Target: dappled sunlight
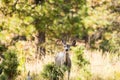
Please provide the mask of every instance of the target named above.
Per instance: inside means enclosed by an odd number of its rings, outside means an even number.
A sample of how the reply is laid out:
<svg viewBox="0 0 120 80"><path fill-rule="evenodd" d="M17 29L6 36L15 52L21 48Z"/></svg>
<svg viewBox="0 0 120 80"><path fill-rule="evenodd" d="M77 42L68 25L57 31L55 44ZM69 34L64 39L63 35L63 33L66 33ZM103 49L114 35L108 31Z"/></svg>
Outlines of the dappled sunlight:
<svg viewBox="0 0 120 80"><path fill-rule="evenodd" d="M0 80L59 80L99 80L120 80L120 22L120 0L0 0ZM70 77L69 75L70 72Z"/></svg>

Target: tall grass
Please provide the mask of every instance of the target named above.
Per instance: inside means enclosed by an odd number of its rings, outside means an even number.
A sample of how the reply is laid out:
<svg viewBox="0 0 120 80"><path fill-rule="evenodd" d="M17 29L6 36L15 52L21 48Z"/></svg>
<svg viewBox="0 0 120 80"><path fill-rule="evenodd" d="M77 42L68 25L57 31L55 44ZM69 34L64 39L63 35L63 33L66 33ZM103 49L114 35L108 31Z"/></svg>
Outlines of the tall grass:
<svg viewBox="0 0 120 80"><path fill-rule="evenodd" d="M76 59L75 58L76 54L73 49L73 52L70 52L70 56L72 60L72 65L70 77L70 80L120 80L120 60L118 56L116 55L118 54L111 54L108 52L104 53L106 54L101 53L103 52L99 50L95 50L93 51L84 49L82 52L82 57L86 58L85 59L85 61L86 63L86 59L89 63L90 64L81 66L76 63ZM28 63L26 63L25 68L26 66L26 71L21 74L16 80L25 80L25 79L27 75L27 73L30 69L31 74L30 74L33 80L51 80L49 79L45 79L41 74L41 73L43 70L44 66L52 62L54 62L54 57L55 55L53 54L51 55L46 55L46 57L42 60L37 60L37 59ZM67 78L66 75L65 73L64 80L68 79ZM80 62L79 64L81 64Z"/></svg>

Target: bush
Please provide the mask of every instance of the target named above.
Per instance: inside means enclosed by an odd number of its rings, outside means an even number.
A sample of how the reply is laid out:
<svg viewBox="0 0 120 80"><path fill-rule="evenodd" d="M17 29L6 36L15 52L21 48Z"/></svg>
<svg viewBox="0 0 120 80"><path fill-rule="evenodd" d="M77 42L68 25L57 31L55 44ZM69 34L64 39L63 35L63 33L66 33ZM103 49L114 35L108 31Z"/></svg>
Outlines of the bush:
<svg viewBox="0 0 120 80"><path fill-rule="evenodd" d="M5 74L1 74L0 76L0 80L8 80L8 78Z"/></svg>
<svg viewBox="0 0 120 80"><path fill-rule="evenodd" d="M17 69L19 64L17 58L15 51L11 51L13 50L9 51L11 50L7 51L8 52L4 53L4 58L0 66L2 67L2 70L5 76L6 75L10 80L14 80L14 79L18 74L18 73Z"/></svg>
<svg viewBox="0 0 120 80"><path fill-rule="evenodd" d="M76 47L74 50L75 56L74 57L74 61L79 67L83 67L88 64L89 64L89 61L85 59L84 54L84 47Z"/></svg>
<svg viewBox="0 0 120 80"><path fill-rule="evenodd" d="M101 42L100 49L102 49L104 53L106 51L113 53L119 53L120 51L120 47L119 49L120 44L116 41L118 40L112 39L108 40L105 40Z"/></svg>
<svg viewBox="0 0 120 80"><path fill-rule="evenodd" d="M82 47L77 46L79 47L74 48L74 54L75 52L74 58L74 62L77 66L79 71L78 70L78 74L80 74L78 78L75 79L79 80L90 80L91 78L91 72L88 70L90 70L89 67L90 62L84 57L84 50L85 48L81 46Z"/></svg>
<svg viewBox="0 0 120 80"><path fill-rule="evenodd" d="M44 79L49 80L63 80L64 74L64 73L66 70L66 68L64 66L61 68L57 66L53 63L48 63L50 64L45 65L43 70L41 74Z"/></svg>

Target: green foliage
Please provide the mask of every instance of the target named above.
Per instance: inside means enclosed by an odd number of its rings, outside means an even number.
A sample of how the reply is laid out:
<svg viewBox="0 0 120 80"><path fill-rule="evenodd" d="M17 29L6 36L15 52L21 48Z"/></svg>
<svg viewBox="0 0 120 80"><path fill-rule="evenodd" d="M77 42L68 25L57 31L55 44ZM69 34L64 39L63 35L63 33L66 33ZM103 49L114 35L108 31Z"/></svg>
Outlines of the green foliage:
<svg viewBox="0 0 120 80"><path fill-rule="evenodd" d="M5 75L8 75L6 76L10 79L14 79L18 74L17 68L19 64L17 59L17 55L16 55L15 51L11 51L13 50L9 51L8 50L5 54L4 52L4 60L2 62L0 66L1 66Z"/></svg>
<svg viewBox="0 0 120 80"><path fill-rule="evenodd" d="M84 67L84 66L89 64L89 62L84 56L84 47L83 46L81 47L76 47L74 50L75 55L74 60L75 63L80 67Z"/></svg>
<svg viewBox="0 0 120 80"><path fill-rule="evenodd" d="M54 38L59 39L66 37L70 38L76 35L76 34L79 35L79 38L84 40L93 34L97 29L98 28L103 28L107 27L108 29L113 30L113 29L119 32L119 23L119 19L116 17L120 15L116 12L112 13L110 12L119 5L119 1L112 1L114 2L107 0L109 1L104 1L98 0L100 1L94 0L92 3L92 0L86 1L88 0L72 0L68 1L60 0L50 0L44 1L44 2L41 6L41 4L35 6L34 4L30 4L29 1L29 0L6 0L1 0L1 4L0 9L1 15L5 18L1 18L0 29L1 29L0 36L0 40L3 42L9 41L6 36L11 36L8 34L15 33L13 34L23 35L27 37L27 39L29 39L34 36L32 34L40 31L45 32L46 36L46 38L51 39L51 36L53 40ZM109 30L105 30L106 32L107 34ZM104 39L99 39L103 41L101 42L104 42ZM96 45L96 43L92 44L95 45ZM112 33L113 32L109 33L112 34ZM113 4L116 3L118 4Z"/></svg>
<svg viewBox="0 0 120 80"><path fill-rule="evenodd" d="M111 36L114 36L109 39L103 40L101 43L100 47L103 51L103 52L107 51L112 53L116 53L119 54L120 52L120 47L119 49L120 43L120 39L117 37L119 37L117 33L113 33L113 35Z"/></svg>
<svg viewBox="0 0 120 80"><path fill-rule="evenodd" d="M8 49L4 46L6 45L0 45L0 52L3 52L7 50Z"/></svg>
<svg viewBox="0 0 120 80"><path fill-rule="evenodd" d="M50 64L45 65L43 70L41 74L43 77L44 78L47 80L60 80L58 79L62 80L64 75L64 73L66 70L66 68L64 66L61 68L57 66L53 63L48 63Z"/></svg>
<svg viewBox="0 0 120 80"><path fill-rule="evenodd" d="M89 71L90 69L88 68L90 68L89 64L90 64L88 60L85 58L84 54L84 50L85 48L83 46L79 47L79 46L73 49L75 54L74 59L74 63L78 65L76 66L80 68L79 69L78 73L80 74L78 78L75 80L87 80L91 79L91 72Z"/></svg>
<svg viewBox="0 0 120 80"><path fill-rule="evenodd" d="M5 74L1 74L0 76L0 80L7 80L8 78Z"/></svg>
<svg viewBox="0 0 120 80"><path fill-rule="evenodd" d="M61 38L66 37L66 34L69 37L75 36L76 34L80 35L80 33L82 33L83 28L81 28L81 26L84 27L82 23L81 23L84 17L87 16L87 7L86 0L78 0L72 1L56 0L58 1L52 0L44 1L44 4L40 5L37 5L34 7L25 1L23 0L17 2L23 4L18 4L10 0L3 0L1 1L5 4L0 6L2 7L0 8L5 8L6 10L4 13L2 10L3 15L11 16L8 18L7 16L4 21L4 19L1 21L4 22L4 25L2 25L3 28L9 31L11 32L9 33L14 33L20 35L24 35L28 37L32 37L32 33L39 31L46 32L45 34L47 34L46 37L51 38ZM5 3L8 1L10 3ZM7 5L7 4L11 4L12 5ZM11 7L12 7L12 9L8 8Z"/></svg>
<svg viewBox="0 0 120 80"><path fill-rule="evenodd" d="M109 42L110 41L106 40L102 42L101 43L100 48L104 51L102 52L108 51L110 46L109 47Z"/></svg>

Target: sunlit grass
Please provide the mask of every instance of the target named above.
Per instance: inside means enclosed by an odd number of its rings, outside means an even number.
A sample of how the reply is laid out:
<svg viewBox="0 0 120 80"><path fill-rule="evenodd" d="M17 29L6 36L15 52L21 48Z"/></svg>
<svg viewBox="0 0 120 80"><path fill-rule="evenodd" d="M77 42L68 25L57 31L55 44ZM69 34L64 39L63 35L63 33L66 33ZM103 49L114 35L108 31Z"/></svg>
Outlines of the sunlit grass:
<svg viewBox="0 0 120 80"><path fill-rule="evenodd" d="M72 60L72 65L70 77L70 80L119 80L120 78L120 61L118 57L114 54L107 53L107 52L104 54L102 54L102 51L96 50L95 51L85 50L84 53L85 57L90 61L90 65L86 67L89 69L87 70L91 73L86 73L83 69L79 68ZM40 76L42 70L43 70L44 65L50 63L50 62L54 62L54 59L55 55L46 55L46 56L43 60L35 59L35 60L25 64L26 69L27 70L16 79L19 80L25 80L26 76L27 76L27 72L29 71L31 72L31 76L33 79L34 80L46 80L44 79L43 79L41 75ZM73 61L73 59L74 53L71 53L71 57ZM65 73L65 77L64 80L68 79L67 78L67 73Z"/></svg>

